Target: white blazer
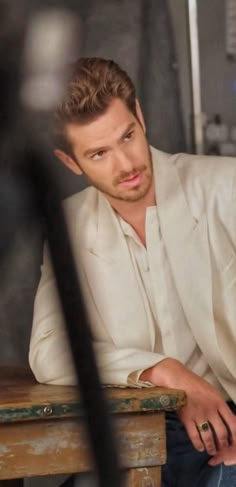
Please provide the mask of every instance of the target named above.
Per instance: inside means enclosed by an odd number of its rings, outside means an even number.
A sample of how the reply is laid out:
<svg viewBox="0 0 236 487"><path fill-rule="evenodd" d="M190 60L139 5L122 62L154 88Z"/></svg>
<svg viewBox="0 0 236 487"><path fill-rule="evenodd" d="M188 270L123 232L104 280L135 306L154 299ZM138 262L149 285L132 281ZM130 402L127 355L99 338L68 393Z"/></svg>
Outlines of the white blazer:
<svg viewBox="0 0 236 487"><path fill-rule="evenodd" d="M221 158L181 154L169 155L152 148L157 204L162 234L177 290L188 322L196 341L216 376L231 398L236 402L236 180L236 160L232 158ZM115 215L109 204L102 194L94 188L88 188L66 200L65 207L73 245L75 258L79 271L91 320L93 337L102 379L104 383L127 385L129 373L150 367L160 360L158 350L154 350L150 336L150 325L135 277L126 242ZM62 315L55 288L55 283L48 258L45 252L42 274L35 302L34 317L29 356L30 365L38 381L56 384L74 384L76 380L64 329Z"/></svg>

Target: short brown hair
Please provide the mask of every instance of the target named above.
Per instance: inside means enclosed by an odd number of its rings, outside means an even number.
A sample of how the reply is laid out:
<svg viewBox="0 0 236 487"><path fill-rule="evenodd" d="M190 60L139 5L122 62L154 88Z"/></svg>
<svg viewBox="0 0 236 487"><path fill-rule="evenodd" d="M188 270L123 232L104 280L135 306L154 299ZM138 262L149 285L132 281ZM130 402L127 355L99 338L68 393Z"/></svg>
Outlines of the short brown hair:
<svg viewBox="0 0 236 487"><path fill-rule="evenodd" d="M53 118L53 136L56 147L65 150L66 153L70 152L70 146L65 135L65 126L69 123L88 123L106 111L112 99L117 98L121 99L132 113L137 117L135 100L136 96L134 85L127 73L116 63L112 60L108 60L94 57L95 58L81 58L72 65L70 80L64 98L55 112Z"/></svg>

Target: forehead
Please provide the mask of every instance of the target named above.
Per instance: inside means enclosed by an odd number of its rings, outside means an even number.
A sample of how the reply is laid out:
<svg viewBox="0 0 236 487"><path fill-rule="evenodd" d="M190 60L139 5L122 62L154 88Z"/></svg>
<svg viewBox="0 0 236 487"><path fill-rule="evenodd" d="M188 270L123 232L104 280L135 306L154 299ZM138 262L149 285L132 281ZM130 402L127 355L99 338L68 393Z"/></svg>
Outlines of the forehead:
<svg viewBox="0 0 236 487"><path fill-rule="evenodd" d="M137 121L135 117L126 106L124 102L118 99L113 100L104 114L100 115L92 121L85 124L69 124L66 128L66 135L73 147L79 146L83 149L90 145L102 146L108 145L119 138L123 133L131 122Z"/></svg>

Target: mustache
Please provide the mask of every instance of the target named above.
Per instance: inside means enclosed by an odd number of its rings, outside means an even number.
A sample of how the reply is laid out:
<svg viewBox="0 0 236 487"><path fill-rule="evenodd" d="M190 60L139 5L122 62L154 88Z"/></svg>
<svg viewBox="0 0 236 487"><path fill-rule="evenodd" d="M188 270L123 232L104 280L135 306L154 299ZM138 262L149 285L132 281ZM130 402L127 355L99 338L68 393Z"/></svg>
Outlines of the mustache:
<svg viewBox="0 0 236 487"><path fill-rule="evenodd" d="M147 169L147 167L146 165L142 165L133 169L132 171L127 172L122 170L116 178L114 178L113 183L115 185L117 185L130 178L134 177Z"/></svg>

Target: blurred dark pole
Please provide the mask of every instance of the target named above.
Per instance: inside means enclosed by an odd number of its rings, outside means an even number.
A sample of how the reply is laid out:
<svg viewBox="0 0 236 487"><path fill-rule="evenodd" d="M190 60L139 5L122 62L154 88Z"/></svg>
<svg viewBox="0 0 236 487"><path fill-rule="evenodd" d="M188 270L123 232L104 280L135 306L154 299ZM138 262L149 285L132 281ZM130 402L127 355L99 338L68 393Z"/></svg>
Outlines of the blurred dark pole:
<svg viewBox="0 0 236 487"><path fill-rule="evenodd" d="M70 12L69 6L60 9L60 2L47 4L43 1L43 8L35 2L24 2L0 0L0 16L2 25L0 31L0 87L1 97L0 158L13 175L14 184L7 186L4 181L4 191L0 181L0 205L1 237L0 258L3 258L16 229L34 211L40 220L44 221L54 270L75 366L78 377L80 393L83 403L99 487L121 487L121 473L110 419L100 382L91 340L90 328L77 273L74 263L67 229L60 201L60 195L54 174L50 170L51 153L39 130L47 121L49 115L62 95L66 80L65 64L70 61L70 56L75 57L75 51L79 51L79 39L74 10ZM17 182L26 189L26 197L24 202L15 190ZM8 220L4 219L8 211Z"/></svg>

